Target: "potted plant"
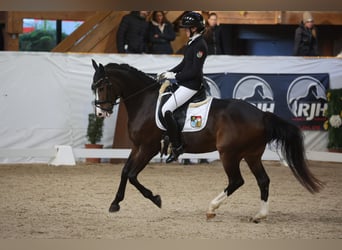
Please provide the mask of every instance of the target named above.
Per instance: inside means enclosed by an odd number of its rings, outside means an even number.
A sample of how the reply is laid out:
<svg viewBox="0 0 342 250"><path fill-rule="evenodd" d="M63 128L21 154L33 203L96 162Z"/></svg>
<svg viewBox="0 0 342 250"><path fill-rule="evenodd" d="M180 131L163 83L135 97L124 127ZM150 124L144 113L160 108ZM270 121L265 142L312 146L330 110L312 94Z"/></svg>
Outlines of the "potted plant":
<svg viewBox="0 0 342 250"><path fill-rule="evenodd" d="M88 115L88 117L87 138L89 142L89 144L85 144L85 148L103 148L103 144L98 144L96 143L100 142L103 135L103 129L104 119L96 116L93 112ZM86 162L95 163L100 163L102 159L98 158L86 158Z"/></svg>
<svg viewBox="0 0 342 250"><path fill-rule="evenodd" d="M327 97L328 107L325 111L325 115L327 119L324 124L324 129L328 131L328 143L327 147L330 152L342 152L342 89L331 89L327 91Z"/></svg>

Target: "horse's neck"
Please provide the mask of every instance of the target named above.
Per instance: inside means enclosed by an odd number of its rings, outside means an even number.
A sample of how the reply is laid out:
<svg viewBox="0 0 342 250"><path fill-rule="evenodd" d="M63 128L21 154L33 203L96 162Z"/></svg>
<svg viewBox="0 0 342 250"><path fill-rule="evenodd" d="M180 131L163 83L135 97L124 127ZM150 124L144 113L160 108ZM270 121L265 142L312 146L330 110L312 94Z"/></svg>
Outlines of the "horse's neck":
<svg viewBox="0 0 342 250"><path fill-rule="evenodd" d="M154 112L157 100L158 90L154 90L156 91L149 91L143 92L131 98L124 100L124 102L127 112L129 120L129 122L130 122L134 121L137 117L140 121L143 120L148 119L151 117L149 116L154 117Z"/></svg>

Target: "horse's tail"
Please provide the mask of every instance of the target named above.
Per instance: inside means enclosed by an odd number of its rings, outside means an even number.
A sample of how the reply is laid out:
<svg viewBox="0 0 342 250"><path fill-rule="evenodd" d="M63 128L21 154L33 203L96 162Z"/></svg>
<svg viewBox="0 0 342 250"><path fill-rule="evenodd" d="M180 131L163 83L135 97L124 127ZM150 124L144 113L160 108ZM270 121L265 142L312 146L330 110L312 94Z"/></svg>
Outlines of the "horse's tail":
<svg viewBox="0 0 342 250"><path fill-rule="evenodd" d="M322 182L315 177L310 171L308 167L305 155L304 147L303 142L303 136L301 130L296 126L286 121L271 113L266 112L264 117L264 121L266 129L267 138L267 142L275 141L279 145L281 145L281 150L284 157L294 175L297 179L309 192L314 193L319 192L322 187L324 186Z"/></svg>

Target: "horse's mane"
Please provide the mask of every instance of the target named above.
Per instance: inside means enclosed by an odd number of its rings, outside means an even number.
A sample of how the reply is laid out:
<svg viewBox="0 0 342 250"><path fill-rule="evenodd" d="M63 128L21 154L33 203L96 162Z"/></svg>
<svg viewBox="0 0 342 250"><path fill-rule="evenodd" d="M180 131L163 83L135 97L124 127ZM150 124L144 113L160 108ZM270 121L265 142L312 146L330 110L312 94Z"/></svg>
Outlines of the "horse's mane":
<svg viewBox="0 0 342 250"><path fill-rule="evenodd" d="M124 64L110 63L106 65L105 68L109 70L109 71L118 69L120 70L127 71L131 74L137 75L136 76L136 77L145 81L148 83L155 83L156 79L151 76L140 70L134 67L129 65L130 64Z"/></svg>

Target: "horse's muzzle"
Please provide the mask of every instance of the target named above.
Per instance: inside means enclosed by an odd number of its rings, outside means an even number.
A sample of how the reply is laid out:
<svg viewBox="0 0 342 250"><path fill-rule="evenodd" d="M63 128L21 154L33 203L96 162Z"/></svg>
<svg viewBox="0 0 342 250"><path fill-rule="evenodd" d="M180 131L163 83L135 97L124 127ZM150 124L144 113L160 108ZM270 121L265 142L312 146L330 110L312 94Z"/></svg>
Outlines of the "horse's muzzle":
<svg viewBox="0 0 342 250"><path fill-rule="evenodd" d="M104 118L108 117L110 116L112 112L109 112L102 109L98 107L95 108L95 113L97 117Z"/></svg>

